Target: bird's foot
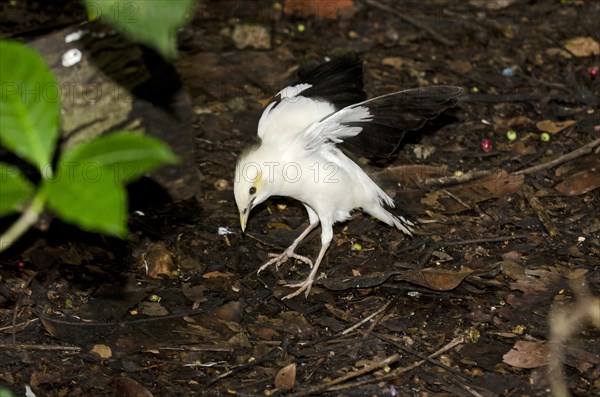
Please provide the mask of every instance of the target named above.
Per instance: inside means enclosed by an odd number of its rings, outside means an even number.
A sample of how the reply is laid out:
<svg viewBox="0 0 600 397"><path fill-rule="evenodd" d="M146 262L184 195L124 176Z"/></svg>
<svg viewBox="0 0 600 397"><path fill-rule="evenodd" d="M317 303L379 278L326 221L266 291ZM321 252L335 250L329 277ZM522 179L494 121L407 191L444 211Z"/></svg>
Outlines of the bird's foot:
<svg viewBox="0 0 600 397"><path fill-rule="evenodd" d="M308 298L314 279L312 275L302 282L298 283L290 284L285 284L286 287L293 288L298 288L297 290L289 294L281 299L290 299L301 294L303 292L305 293L305 297Z"/></svg>
<svg viewBox="0 0 600 397"><path fill-rule="evenodd" d="M288 259L293 258L298 260L307 264L312 268L314 263L307 257L294 253L293 249L288 248L284 252L280 254L275 254L271 253L268 255L272 258L264 264L258 269L257 274L258 274L270 266L274 264L277 271L281 264L285 263Z"/></svg>

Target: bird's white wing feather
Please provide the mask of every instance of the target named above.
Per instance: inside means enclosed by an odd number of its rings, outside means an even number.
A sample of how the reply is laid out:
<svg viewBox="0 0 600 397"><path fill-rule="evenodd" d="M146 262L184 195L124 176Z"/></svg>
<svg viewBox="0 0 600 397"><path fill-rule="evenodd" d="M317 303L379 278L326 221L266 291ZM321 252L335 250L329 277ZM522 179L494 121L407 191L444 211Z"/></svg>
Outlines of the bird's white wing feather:
<svg viewBox="0 0 600 397"><path fill-rule="evenodd" d="M352 123L368 122L372 120L372 115L367 106L363 106L370 101L367 101L346 107L331 115L313 123L304 130L302 139L307 150L312 150L317 148L326 142L340 143L346 138L356 136L364 129L359 126L352 126ZM374 97L371 101L378 99Z"/></svg>
<svg viewBox="0 0 600 397"><path fill-rule="evenodd" d="M307 150L314 150L324 144L331 143L337 144L354 137L362 138L362 146L369 146L373 153L381 152L389 155L397 147L405 132L421 128L425 122L438 116L441 112L450 107L455 106L462 91L461 87L447 86L431 86L405 90L381 96L348 106L308 126L301 135L302 142ZM358 147L364 152L368 152L369 147ZM362 134L365 129L370 130Z"/></svg>
<svg viewBox="0 0 600 397"><path fill-rule="evenodd" d="M327 101L319 100L315 98L308 98L301 95L303 91L312 87L310 84L299 84L287 87L279 92L275 97L275 100L269 104L263 112L259 121L257 135L265 143L277 141L287 141L291 138L298 135L313 123L321 120L331 114L336 110L333 104Z"/></svg>

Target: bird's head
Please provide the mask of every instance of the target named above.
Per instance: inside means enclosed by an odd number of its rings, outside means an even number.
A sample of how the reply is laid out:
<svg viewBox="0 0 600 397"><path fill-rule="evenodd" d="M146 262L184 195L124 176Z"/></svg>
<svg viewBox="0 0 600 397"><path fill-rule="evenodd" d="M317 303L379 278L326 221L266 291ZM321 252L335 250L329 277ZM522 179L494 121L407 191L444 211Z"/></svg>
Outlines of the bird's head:
<svg viewBox="0 0 600 397"><path fill-rule="evenodd" d="M263 166L263 162L258 160L260 156L257 150L252 149L241 155L237 164L234 183L234 193L236 202L240 215L240 223L242 231L245 230L250 211L259 204L263 202L271 196L271 193L268 181L267 169Z"/></svg>

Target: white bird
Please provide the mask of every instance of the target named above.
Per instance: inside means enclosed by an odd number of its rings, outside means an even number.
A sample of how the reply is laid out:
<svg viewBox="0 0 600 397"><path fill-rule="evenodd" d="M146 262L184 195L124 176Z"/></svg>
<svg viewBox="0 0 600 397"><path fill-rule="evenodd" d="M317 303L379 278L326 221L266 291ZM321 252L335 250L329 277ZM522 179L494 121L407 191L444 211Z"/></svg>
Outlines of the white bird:
<svg viewBox="0 0 600 397"><path fill-rule="evenodd" d="M326 63L301 76L299 83L285 88L278 93L265 109L258 124L259 143L250 147L240 155L236 168L234 192L240 215L241 229L245 230L250 211L271 196L284 196L299 200L308 212L309 225L283 253L276 255L258 269L259 273L274 263L277 267L292 257L308 264L313 268L304 282L286 285L297 289L283 299L291 298L303 292L308 296L321 262L332 240L334 223L349 220L351 211L359 209L411 236L415 225L402 214L402 210L341 148L358 154L388 157L396 150L405 132L418 129L429 119L434 118L445 109L456 105L463 89L452 86L436 86L405 90L365 100L362 78L362 64L356 56L350 55ZM314 263L308 258L295 253L297 246L320 222L321 226L321 248Z"/></svg>

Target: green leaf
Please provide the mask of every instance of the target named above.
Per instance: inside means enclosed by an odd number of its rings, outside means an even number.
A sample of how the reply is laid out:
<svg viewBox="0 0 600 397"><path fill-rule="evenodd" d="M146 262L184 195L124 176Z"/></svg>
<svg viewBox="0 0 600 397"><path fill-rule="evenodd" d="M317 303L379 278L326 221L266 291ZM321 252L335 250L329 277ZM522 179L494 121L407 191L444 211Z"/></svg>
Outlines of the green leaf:
<svg viewBox="0 0 600 397"><path fill-rule="evenodd" d="M189 17L197 0L85 0L89 19L93 20L99 17L112 24L134 40L153 47L164 56L172 59L177 55L176 38L177 29L183 25Z"/></svg>
<svg viewBox="0 0 600 397"><path fill-rule="evenodd" d="M34 187L17 168L8 164L0 162L0 217L10 213L19 211L21 205L33 196Z"/></svg>
<svg viewBox="0 0 600 397"><path fill-rule="evenodd" d="M43 179L43 186L47 195L47 205L52 210L64 221L75 225L84 230L103 233L123 238L127 236L127 196L123 184L113 182L110 177L103 176L101 172L97 173L91 171L87 173L77 172L64 172L56 173L53 179Z"/></svg>
<svg viewBox="0 0 600 397"><path fill-rule="evenodd" d="M157 139L142 135L126 132L118 132L103 136L76 146L64 153L59 160L59 167L62 171L86 174L97 169L107 177L118 183L124 184L132 181L161 165L177 163L178 159L166 144Z"/></svg>
<svg viewBox="0 0 600 397"><path fill-rule="evenodd" d="M23 159L40 168L50 165L59 133L60 99L60 89L53 75L47 67L40 55L33 50L17 42L0 40L0 81L1 85L0 102L0 143L8 149Z"/></svg>

